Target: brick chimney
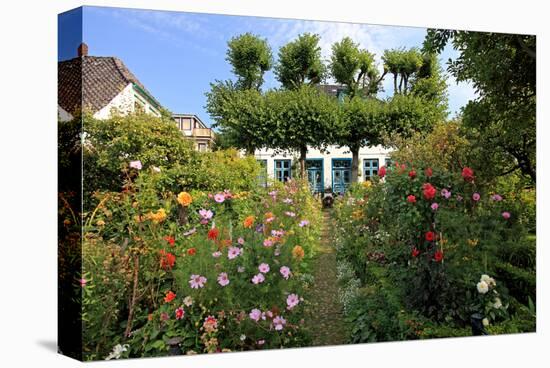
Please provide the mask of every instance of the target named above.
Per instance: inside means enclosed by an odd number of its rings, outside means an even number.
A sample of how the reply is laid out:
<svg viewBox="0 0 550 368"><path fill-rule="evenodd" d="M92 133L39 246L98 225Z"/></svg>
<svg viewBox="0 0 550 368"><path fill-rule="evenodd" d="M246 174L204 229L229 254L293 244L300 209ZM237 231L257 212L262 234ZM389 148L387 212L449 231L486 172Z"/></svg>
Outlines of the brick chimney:
<svg viewBox="0 0 550 368"><path fill-rule="evenodd" d="M81 43L78 48L78 57L88 56L88 45L85 43Z"/></svg>

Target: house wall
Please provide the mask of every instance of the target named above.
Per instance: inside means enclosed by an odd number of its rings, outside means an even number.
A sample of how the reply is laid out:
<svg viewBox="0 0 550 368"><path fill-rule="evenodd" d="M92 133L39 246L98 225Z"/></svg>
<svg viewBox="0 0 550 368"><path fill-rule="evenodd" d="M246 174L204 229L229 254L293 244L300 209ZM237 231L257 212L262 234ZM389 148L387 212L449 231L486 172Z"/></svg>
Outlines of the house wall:
<svg viewBox="0 0 550 368"><path fill-rule="evenodd" d="M347 147L329 146L327 152L323 153L316 149L309 148L306 157L308 159L323 159L323 182L324 189L332 185L332 159L351 159L352 155ZM294 153L290 152L275 154L273 150L269 149L255 150L255 157L259 160L267 160L267 173L269 178L274 178L275 168L275 160L284 159L288 159L292 160L292 177L298 176L299 164L298 159L299 155L297 151ZM378 159L379 167L385 166L385 160L389 157L392 150L381 146L375 146L371 147L364 147L360 149L359 156L359 182L364 181L363 167L364 163L364 159Z"/></svg>
<svg viewBox="0 0 550 368"><path fill-rule="evenodd" d="M115 111L123 115L126 115L136 110L136 104L139 104L143 110L156 116L160 116L160 111L151 104L149 103L147 99L134 89L133 85L130 83L116 96L105 106L94 114L93 117L97 119L102 120L110 118Z"/></svg>

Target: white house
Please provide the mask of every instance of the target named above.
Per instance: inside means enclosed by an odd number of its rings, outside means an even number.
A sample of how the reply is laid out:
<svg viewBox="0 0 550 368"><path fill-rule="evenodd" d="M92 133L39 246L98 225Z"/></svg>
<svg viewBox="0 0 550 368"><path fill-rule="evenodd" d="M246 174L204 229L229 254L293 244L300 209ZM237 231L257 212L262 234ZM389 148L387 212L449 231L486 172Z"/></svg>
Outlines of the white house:
<svg viewBox="0 0 550 368"><path fill-rule="evenodd" d="M201 152L207 151L211 149L214 142L215 134L212 129L207 126L196 114L173 114L172 116L176 123L179 129L185 137L194 141L195 149Z"/></svg>
<svg viewBox="0 0 550 368"><path fill-rule="evenodd" d="M351 182L351 169L352 155L347 147L329 146L325 153L309 147L306 157L306 165L308 180L314 192L321 192L328 188L337 193L343 193ZM255 150L255 156L265 169L264 177L284 181L297 175L299 171L299 152L276 153L270 149ZM359 175L358 180L362 182L377 174L380 167L388 165L391 149L380 146L362 147L359 152Z"/></svg>
<svg viewBox="0 0 550 368"><path fill-rule="evenodd" d="M107 119L115 112L125 114L140 110L157 116L161 115L161 105L144 86L128 69L121 60L115 57L88 56L88 45L82 43L78 48L78 56L72 59L58 62L58 116L61 121L68 121L83 110L92 113L94 118L101 119Z"/></svg>

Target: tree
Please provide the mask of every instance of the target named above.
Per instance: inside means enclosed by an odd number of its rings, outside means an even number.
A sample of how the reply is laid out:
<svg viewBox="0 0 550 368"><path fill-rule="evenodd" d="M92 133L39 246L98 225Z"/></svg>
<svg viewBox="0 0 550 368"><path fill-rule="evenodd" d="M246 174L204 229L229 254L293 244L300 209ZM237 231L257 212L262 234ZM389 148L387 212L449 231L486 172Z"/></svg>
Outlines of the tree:
<svg viewBox="0 0 550 368"><path fill-rule="evenodd" d="M306 169L305 164L308 146L322 150L332 143L334 134L337 130L338 116L338 105L337 100L323 93L313 86L304 85L298 89L269 91L266 95L266 105L271 117L270 124L270 144L272 148L284 150L295 150L299 152L300 174L301 178L306 178Z"/></svg>
<svg viewBox="0 0 550 368"><path fill-rule="evenodd" d="M412 76L420 70L423 61L422 56L418 49L412 48L408 50L402 49L397 49L385 50L382 59L384 63L384 71L393 74L394 82L394 94L407 94L409 91L409 81ZM399 86L397 83L399 78Z"/></svg>
<svg viewBox="0 0 550 368"><path fill-rule="evenodd" d="M352 154L352 182L358 182L359 160L359 151L361 147L368 145L374 146L382 143L384 135L386 131L386 103L373 98L356 98L346 98L340 109L341 117L340 119L341 123L338 138L339 144L349 147Z"/></svg>
<svg viewBox="0 0 550 368"><path fill-rule="evenodd" d="M364 49L360 49L358 44L354 43L349 37L345 37L339 42L332 45L332 53L329 68L332 76L336 82L347 86L349 98L352 98L360 92L365 96L375 95L380 90L380 83L386 74L380 76L374 62L374 55Z"/></svg>
<svg viewBox="0 0 550 368"><path fill-rule="evenodd" d="M226 60L231 64L233 73L237 76L236 86L240 89L254 89L259 90L264 81L263 76L265 72L271 69L273 62L272 52L266 40L250 33L246 33L232 38L228 43L228 47L226 56Z"/></svg>
<svg viewBox="0 0 550 368"><path fill-rule="evenodd" d="M463 123L469 136L484 159L483 167L495 169L495 176L506 175L518 170L535 185L536 181L536 36L518 35L429 29L424 44L424 49L429 52L441 52L450 41L459 54L457 58L448 62L448 71L459 81L472 81L478 97L467 104L463 111Z"/></svg>
<svg viewBox="0 0 550 368"><path fill-rule="evenodd" d="M278 81L287 89L298 89L305 84L318 84L323 81L326 73L326 68L321 59L321 49L319 45L320 35L305 33L298 36L296 40L292 41L281 47L278 54L279 59L274 71Z"/></svg>
<svg viewBox="0 0 550 368"><path fill-rule="evenodd" d="M215 122L212 127L219 127L224 137L226 146L228 144L234 147L245 149L247 154L253 155L255 150L269 144L269 136L271 129L267 123L265 99L261 92L255 89L239 89L231 82L228 81L224 82L218 81L215 83L211 84L211 90L206 93L207 100L206 109Z"/></svg>

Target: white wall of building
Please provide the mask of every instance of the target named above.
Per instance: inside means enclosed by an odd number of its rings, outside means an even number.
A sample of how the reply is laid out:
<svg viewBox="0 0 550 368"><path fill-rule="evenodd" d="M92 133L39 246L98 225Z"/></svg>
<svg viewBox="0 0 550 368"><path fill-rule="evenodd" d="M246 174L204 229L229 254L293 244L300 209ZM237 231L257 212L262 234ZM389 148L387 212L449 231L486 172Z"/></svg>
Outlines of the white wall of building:
<svg viewBox="0 0 550 368"><path fill-rule="evenodd" d="M351 159L352 155L347 147L329 146L326 153L321 152L317 149L309 148L306 157L308 159L323 159L323 186L326 188L332 185L332 159ZM259 160L267 160L267 173L269 178L274 178L275 168L275 160L288 159L292 160L293 167L292 174L292 178L298 175L299 166L298 159L299 155L298 152L275 153L274 150L268 149L255 150L255 157ZM378 159L378 167L385 166L385 161L390 155L392 149L384 147L380 146L365 147L361 148L359 154L359 182L364 181L363 167L364 163L364 159Z"/></svg>

